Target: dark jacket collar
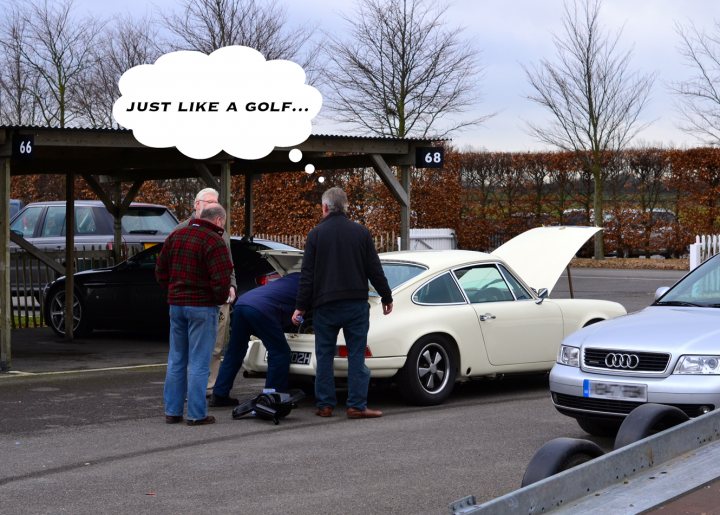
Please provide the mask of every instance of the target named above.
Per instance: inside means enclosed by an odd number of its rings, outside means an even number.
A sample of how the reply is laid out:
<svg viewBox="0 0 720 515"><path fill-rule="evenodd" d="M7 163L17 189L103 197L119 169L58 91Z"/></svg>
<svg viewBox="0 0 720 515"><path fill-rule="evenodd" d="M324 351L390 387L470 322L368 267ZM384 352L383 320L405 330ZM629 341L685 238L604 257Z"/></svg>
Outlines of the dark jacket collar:
<svg viewBox="0 0 720 515"><path fill-rule="evenodd" d="M205 227L212 230L218 234L218 235L222 236L224 232L224 229L218 226L207 220L199 218L192 218L188 221L190 226L200 226Z"/></svg>

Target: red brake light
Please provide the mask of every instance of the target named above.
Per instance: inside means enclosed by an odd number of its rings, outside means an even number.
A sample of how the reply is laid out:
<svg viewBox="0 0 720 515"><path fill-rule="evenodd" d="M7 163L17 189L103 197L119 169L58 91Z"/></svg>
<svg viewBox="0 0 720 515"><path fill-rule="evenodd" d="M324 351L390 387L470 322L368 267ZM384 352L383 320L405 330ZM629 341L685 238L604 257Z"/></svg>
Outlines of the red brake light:
<svg viewBox="0 0 720 515"><path fill-rule="evenodd" d="M336 347L336 357L344 358L348 358L348 354L347 347L343 345ZM365 351L365 357L372 357L372 354L370 348L366 346Z"/></svg>
<svg viewBox="0 0 720 515"><path fill-rule="evenodd" d="M272 281L276 280L280 278L280 275L277 273L271 273L263 275L255 277L255 281L258 286L263 286L267 284Z"/></svg>

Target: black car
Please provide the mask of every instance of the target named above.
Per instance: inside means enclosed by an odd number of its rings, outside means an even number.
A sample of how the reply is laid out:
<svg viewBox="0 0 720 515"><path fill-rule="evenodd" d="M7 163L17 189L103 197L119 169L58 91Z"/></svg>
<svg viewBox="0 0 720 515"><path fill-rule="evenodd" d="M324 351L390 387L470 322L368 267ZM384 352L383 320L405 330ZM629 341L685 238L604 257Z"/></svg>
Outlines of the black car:
<svg viewBox="0 0 720 515"><path fill-rule="evenodd" d="M156 283L154 266L163 244L158 244L113 267L83 271L74 274L74 316L73 335L80 336L96 329L102 329L161 334L169 329L169 313L166 290ZM269 240L232 237L231 250L238 287L238 295L278 277L277 272L259 252L263 250L298 250L293 247ZM65 332L65 277L61 277L45 287L43 309L46 322L56 334L63 336Z"/></svg>

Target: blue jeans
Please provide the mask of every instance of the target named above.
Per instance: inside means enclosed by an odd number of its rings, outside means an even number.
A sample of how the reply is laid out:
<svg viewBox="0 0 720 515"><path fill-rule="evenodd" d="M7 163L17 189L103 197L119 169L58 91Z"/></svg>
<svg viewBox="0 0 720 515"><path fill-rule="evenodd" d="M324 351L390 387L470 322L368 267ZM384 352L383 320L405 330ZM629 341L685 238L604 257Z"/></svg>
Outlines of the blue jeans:
<svg viewBox="0 0 720 515"><path fill-rule="evenodd" d="M317 366L315 382L316 406L321 407L327 406L336 407L336 397L333 365L339 329L342 329L347 347L348 355L348 390L347 407L363 410L367 407L367 396L370 377L370 371L365 365L365 351L367 344L367 335L369 327L369 303L365 300L346 300L324 304L314 309L313 320Z"/></svg>
<svg viewBox="0 0 720 515"><path fill-rule="evenodd" d="M259 310L247 305L236 305L232 311L231 332L230 339L223 359L213 391L214 395L226 397L228 396L247 352L250 335L254 335L261 339L268 352L268 364L265 387L274 389L279 392L286 392L288 388L288 381L291 351L284 334L283 328L279 321L267 316Z"/></svg>
<svg viewBox="0 0 720 515"><path fill-rule="evenodd" d="M184 306L170 305L170 345L164 391L165 415L178 416L183 415L183 406L187 397L187 419L198 420L207 417L206 390L209 373L209 364L217 332L218 310L216 306L207 307L201 306Z"/></svg>

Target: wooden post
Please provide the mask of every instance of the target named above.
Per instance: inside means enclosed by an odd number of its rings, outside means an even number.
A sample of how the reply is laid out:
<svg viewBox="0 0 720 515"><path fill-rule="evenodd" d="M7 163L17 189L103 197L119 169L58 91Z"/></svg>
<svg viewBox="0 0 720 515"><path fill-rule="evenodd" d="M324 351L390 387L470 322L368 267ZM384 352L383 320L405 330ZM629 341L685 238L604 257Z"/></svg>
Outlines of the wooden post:
<svg viewBox="0 0 720 515"><path fill-rule="evenodd" d="M250 238L253 234L254 219L253 216L253 175L246 172L245 177L244 191L245 201L245 227L243 236Z"/></svg>
<svg viewBox="0 0 720 515"><path fill-rule="evenodd" d="M220 204L225 208L227 214L225 227L225 231L231 234L231 222L232 218L231 213L231 170L229 161L224 161L221 165L219 199Z"/></svg>
<svg viewBox="0 0 720 515"><path fill-rule="evenodd" d="M9 244L9 211L10 189L10 159L0 159L0 200L2 207L2 216L0 216L0 371L10 370L11 362L11 330L12 300L10 296L10 267Z"/></svg>
<svg viewBox="0 0 720 515"><path fill-rule="evenodd" d="M65 287L65 340L74 340L73 328L74 316L74 268L74 227L75 223L74 202L74 173L71 172L66 174L66 238L65 261L66 278Z"/></svg>
<svg viewBox="0 0 720 515"><path fill-rule="evenodd" d="M401 206L401 224L400 228L401 250L408 250L409 248L410 207L410 197L411 199L410 190L410 166L406 165L401 165L400 168L401 175L400 180L402 187L405 191L407 196L408 202L406 206Z"/></svg>

